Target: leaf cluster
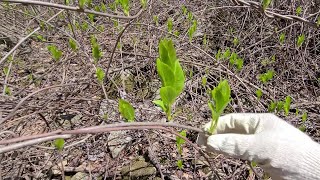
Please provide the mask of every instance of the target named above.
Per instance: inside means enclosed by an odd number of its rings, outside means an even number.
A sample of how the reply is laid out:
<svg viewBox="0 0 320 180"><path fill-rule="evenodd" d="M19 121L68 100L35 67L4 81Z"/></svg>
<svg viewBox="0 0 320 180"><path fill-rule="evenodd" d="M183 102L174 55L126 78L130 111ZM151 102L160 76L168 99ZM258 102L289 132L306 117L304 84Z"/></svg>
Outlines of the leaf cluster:
<svg viewBox="0 0 320 180"><path fill-rule="evenodd" d="M275 73L274 70L268 70L267 72L262 74L258 75L258 79L264 84L271 80L273 77Z"/></svg>
<svg viewBox="0 0 320 180"><path fill-rule="evenodd" d="M208 103L208 105L210 109L212 114L212 118L211 125L209 131L209 132L211 135L214 131L218 122L218 119L223 112L226 107L230 101L231 99L231 89L229 85L227 80L222 80L224 81L219 82L218 86L214 88L211 92L210 96L211 96L210 100Z"/></svg>
<svg viewBox="0 0 320 180"><path fill-rule="evenodd" d="M57 61L59 61L59 59L60 59L62 55L62 51L58 49L55 45L48 45L47 48L50 53L51 54L53 59Z"/></svg>
<svg viewBox="0 0 320 180"><path fill-rule="evenodd" d="M160 41L159 48L159 57L156 62L157 70L159 76L163 87L160 88L160 94L161 100L152 101L157 105L160 106L167 116L170 121L171 119L171 107L175 100L179 95L182 91L184 87L185 78L183 70L176 56L176 51L173 44L172 40L166 39Z"/></svg>

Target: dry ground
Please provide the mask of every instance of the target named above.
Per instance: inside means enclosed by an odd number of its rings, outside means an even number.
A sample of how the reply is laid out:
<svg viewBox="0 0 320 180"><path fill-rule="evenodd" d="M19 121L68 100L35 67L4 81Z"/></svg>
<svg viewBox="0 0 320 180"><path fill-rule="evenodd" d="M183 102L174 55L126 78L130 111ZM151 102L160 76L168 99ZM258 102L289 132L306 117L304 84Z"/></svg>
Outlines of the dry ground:
<svg viewBox="0 0 320 180"><path fill-rule="evenodd" d="M84 13L64 11L33 36L24 42L14 54L12 61L7 60L1 63L0 83L2 91L6 84L11 89L11 95L0 94L0 115L4 118L14 109L23 98L34 92L50 86L61 85L36 93L26 100L22 106L15 110L15 115L0 125L0 140L9 139L14 135L5 132L13 132L15 136L24 136L62 129L67 130L96 125L123 122L117 110L117 100L122 96L132 103L136 110L136 121L143 122L147 121L160 122L165 118L164 114L151 103L158 97L157 91L161 85L155 67L155 61L158 55L158 41L166 36L172 38L186 75L186 87L174 107L176 114L174 121L182 124L199 127L210 120L210 112L207 106L208 97L206 90L214 88L221 79L228 79L232 89L232 100L226 112L268 112L269 102L283 100L287 96L292 96L292 103L289 115L285 117L283 112L276 112L279 116L298 127L305 126L305 132L315 140L320 141L320 30L307 23L276 18L270 18L251 7L237 5L229 1L151 1L147 7L138 18L134 19L120 39L121 48L117 48L106 79L105 87L108 100L104 100L104 93L95 76L95 68L91 54L90 35L95 34L103 52L103 56L96 65L106 70L109 66L110 58L120 32L115 25L115 21L123 28L128 21L96 16L93 24ZM176 166L176 162L179 157L176 148L174 135L161 131L128 131L134 139L117 158L112 158L107 147L108 133L79 136L66 140L66 145L77 143L62 152L66 175L72 175L79 171L90 173L92 178L121 179L120 169L129 164L132 159L143 156L160 168L166 179L211 179L205 164L193 163L201 156L190 146L185 144L183 153L184 167L181 171ZM0 168L2 178L16 177L18 179L58 179L62 177L53 171L60 159L60 155L52 146L50 142L15 150L1 155ZM2 58L17 42L60 10L41 6L25 6L17 4L6 5L2 3L0 7L0 57ZM222 155L217 155L211 160L222 179L259 179L263 172L256 166L257 175L253 174L245 161L229 158ZM295 15L297 7L302 6L301 16L314 23L319 15L319 4L314 0L299 2L293 1L274 1L269 11L281 14ZM228 48L244 59L243 69L238 70L226 60L216 61L216 55L219 49L223 51ZM189 42L187 31L191 24L180 9L184 4L199 24L193 40ZM59 62L54 61L46 48L48 44L53 44L63 51L63 55ZM275 71L274 79L263 85L257 77L271 68ZM74 53L68 45L69 36L73 36L82 46ZM139 0L131 3L130 15L136 14L140 9ZM177 31L181 34L168 33L166 21L169 17L173 18L173 32ZM76 29L75 22L82 23L86 21L90 24L87 30ZM297 47L297 36L305 34L305 41L301 47ZM194 143L196 138L196 133L188 132L187 137ZM255 91L259 88L263 90L262 99L257 99ZM305 123L300 120L304 111L309 115ZM279 37L282 32L286 34L284 43L280 44ZM71 20L75 29L73 33L67 25ZM11 70L7 78L3 71L7 67ZM204 76L208 80L204 86L202 81ZM158 25L154 21L154 16L158 16ZM207 39L207 44L203 44L204 34ZM235 38L239 40L238 44L233 43ZM41 42L39 34L46 40ZM156 176L161 177L158 168ZM122 14L120 7L116 13ZM108 6L107 11L113 13ZM99 4L100 0L93 3Z"/></svg>

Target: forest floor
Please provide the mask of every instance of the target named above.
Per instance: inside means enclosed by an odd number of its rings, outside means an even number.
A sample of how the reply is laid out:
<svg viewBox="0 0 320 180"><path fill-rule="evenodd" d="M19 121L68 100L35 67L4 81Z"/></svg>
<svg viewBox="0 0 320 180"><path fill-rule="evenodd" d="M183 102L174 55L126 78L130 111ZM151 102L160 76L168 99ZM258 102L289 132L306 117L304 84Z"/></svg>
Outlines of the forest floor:
<svg viewBox="0 0 320 180"><path fill-rule="evenodd" d="M185 88L173 106L174 117L172 122L199 128L212 119L208 104L208 90L212 89L223 79L227 79L231 87L232 99L224 113L272 112L311 136L315 141L320 142L320 29L315 25L320 16L319 5L315 0L306 1L300 4L295 1L272 1L266 13L253 6L243 4L244 1L210 1L158 1L150 0L145 9L141 10L140 1L130 1L130 15L140 14L132 19L123 19L95 16L91 20L88 14L37 5L26 5L1 2L0 7L0 55L1 59L23 38L40 26L39 30L18 47L10 57L0 61L0 151L14 143L1 143L12 138L28 137L60 130L74 130L86 127L125 122L118 109L118 101L121 97L131 103L135 110L135 122L166 122L166 115L151 102L158 99L161 84L156 68L159 41L164 38L172 39L186 77ZM250 167L250 163L218 154L210 154L210 161L215 171L210 170L210 166L199 152L186 142L183 146L182 155L177 152L176 135L164 130L146 129L144 130L127 130L117 134L108 132L83 134L66 138L64 150L58 152L52 144L52 140L19 148L0 154L0 179L59 179L63 178L84 179L162 179L216 179L216 173L223 179L261 179L267 177L259 166ZM93 6L103 11L101 3L105 3L106 13L125 16L119 4L115 10L111 1L93 1ZM90 41L92 35L96 37L102 56L99 60L95 62ZM112 138L126 140L124 148L119 151L117 156L113 158ZM54 45L63 53L58 61L54 60L48 49L48 45ZM292 100L288 116L281 108L281 104L288 95ZM96 67L103 69L106 76L102 86L96 78ZM146 174L139 176L137 171L125 174L138 162L142 163L137 165ZM197 132L187 131L186 137L196 145ZM78 42L78 51L73 51L69 45L70 36ZM230 62L230 53L235 53L244 62ZM188 29L196 22L196 30L190 39ZM265 82L260 78L268 72L272 73L271 78ZM292 20L276 14L298 16ZM177 168L177 160L183 160L183 168ZM172 20L172 30L168 29L168 21ZM62 4L64 2L55 0L49 2ZM44 22L55 15L59 14L49 22ZM68 6L76 6L72 0ZM280 107L273 110L272 104ZM174 131L181 131L181 128L175 128ZM217 56L220 51L221 57Z"/></svg>

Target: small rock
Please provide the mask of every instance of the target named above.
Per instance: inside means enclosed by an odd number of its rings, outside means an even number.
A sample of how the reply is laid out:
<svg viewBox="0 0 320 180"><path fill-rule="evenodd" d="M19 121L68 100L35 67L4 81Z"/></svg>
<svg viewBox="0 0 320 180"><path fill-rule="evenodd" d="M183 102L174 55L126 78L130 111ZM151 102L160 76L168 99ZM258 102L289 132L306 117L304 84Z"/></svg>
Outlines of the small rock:
<svg viewBox="0 0 320 180"><path fill-rule="evenodd" d="M123 179L140 179L138 180L148 179L148 177L153 176L156 174L156 168L149 163L145 162L145 160L144 159L140 159L140 160L132 162L132 164L131 165L125 166L121 169L121 173L123 177Z"/></svg>
<svg viewBox="0 0 320 180"><path fill-rule="evenodd" d="M119 154L127 145L129 143L132 141L132 137L127 134L128 131L112 131L108 137L108 147L111 152L112 157L115 158L119 155Z"/></svg>
<svg viewBox="0 0 320 180"><path fill-rule="evenodd" d="M73 176L72 176L71 180L89 180L89 175L87 173L79 172L77 173Z"/></svg>

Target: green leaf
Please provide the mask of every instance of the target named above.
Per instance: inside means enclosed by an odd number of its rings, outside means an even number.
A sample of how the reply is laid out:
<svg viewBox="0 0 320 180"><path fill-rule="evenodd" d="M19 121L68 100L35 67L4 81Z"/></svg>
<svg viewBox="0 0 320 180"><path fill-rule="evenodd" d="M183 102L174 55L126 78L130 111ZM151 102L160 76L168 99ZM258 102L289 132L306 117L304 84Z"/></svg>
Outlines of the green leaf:
<svg viewBox="0 0 320 180"><path fill-rule="evenodd" d="M286 33L282 32L279 37L280 44L283 44L285 40L285 34Z"/></svg>
<svg viewBox="0 0 320 180"><path fill-rule="evenodd" d="M228 59L230 57L231 53L230 48L227 48L225 52L223 53L223 57L224 59Z"/></svg>
<svg viewBox="0 0 320 180"><path fill-rule="evenodd" d="M300 6L298 7L297 7L296 11L296 15L299 16L302 12L302 7Z"/></svg>
<svg viewBox="0 0 320 180"><path fill-rule="evenodd" d="M57 47L53 45L51 45L47 46L47 48L48 50L52 56L53 59L57 61L59 61L59 60L62 55L62 51L60 51Z"/></svg>
<svg viewBox="0 0 320 180"><path fill-rule="evenodd" d="M129 122L133 122L135 118L135 112L133 106L128 102L122 99L120 99L119 102L119 111L122 117L123 117Z"/></svg>
<svg viewBox="0 0 320 180"><path fill-rule="evenodd" d="M188 14L188 18L189 22L192 22L193 18L193 15L191 11L189 11Z"/></svg>
<svg viewBox="0 0 320 180"><path fill-rule="evenodd" d="M192 41L192 39L194 35L195 31L196 33L197 25L197 21L195 20L193 20L193 24L192 25L188 30L189 41Z"/></svg>
<svg viewBox="0 0 320 180"><path fill-rule="evenodd" d="M234 52L232 52L232 55L231 53L229 61L231 65L234 65L235 64L237 59L238 59L238 55Z"/></svg>
<svg viewBox="0 0 320 180"><path fill-rule="evenodd" d="M215 111L219 114L221 114L230 101L231 94L231 90L227 80L224 80L220 82L217 87L214 88L211 92L211 97L214 102L215 107Z"/></svg>
<svg viewBox="0 0 320 180"><path fill-rule="evenodd" d="M164 63L159 59L157 59L156 63L157 67L157 71L160 77L160 79L163 87L164 86L174 86L175 81L174 83L175 78L174 73L170 67L170 66Z"/></svg>
<svg viewBox="0 0 320 180"><path fill-rule="evenodd" d="M143 9L145 9L147 5L147 0L140 0L141 6L142 4Z"/></svg>
<svg viewBox="0 0 320 180"><path fill-rule="evenodd" d="M264 11L268 8L271 2L271 0L263 0L262 7Z"/></svg>
<svg viewBox="0 0 320 180"><path fill-rule="evenodd" d="M178 161L177 159L177 166L179 169L183 169L183 161L179 159Z"/></svg>
<svg viewBox="0 0 320 180"><path fill-rule="evenodd" d="M259 90L256 90L256 95L259 100L261 98L263 94L261 89L257 89Z"/></svg>
<svg viewBox="0 0 320 180"><path fill-rule="evenodd" d="M55 139L55 141L53 143L55 147L58 151L62 151L64 147L65 143L65 140L61 138L57 138L59 139Z"/></svg>
<svg viewBox="0 0 320 180"><path fill-rule="evenodd" d="M317 21L316 23L319 28L320 26L320 16L318 16Z"/></svg>
<svg viewBox="0 0 320 180"><path fill-rule="evenodd" d="M306 126L304 125L300 125L299 127L299 131L300 130L303 132L307 131L306 130Z"/></svg>
<svg viewBox="0 0 320 180"><path fill-rule="evenodd" d="M3 69L4 75L8 75L9 73L10 72L8 67L6 65Z"/></svg>
<svg viewBox="0 0 320 180"><path fill-rule="evenodd" d="M160 90L160 96L164 104L168 106L171 106L174 102L176 98L178 93L177 92L174 88L170 86L165 86L167 87L161 87ZM168 109L167 107L166 109Z"/></svg>
<svg viewBox="0 0 320 180"><path fill-rule="evenodd" d="M235 46L239 45L239 40L236 36L233 40L233 45Z"/></svg>
<svg viewBox="0 0 320 180"><path fill-rule="evenodd" d="M105 72L103 71L104 70L98 67L96 70L96 74L98 82L101 84L103 84L105 76Z"/></svg>
<svg viewBox="0 0 320 180"><path fill-rule="evenodd" d="M269 112L274 112L277 106L277 103L272 101L273 102L270 102L268 109Z"/></svg>
<svg viewBox="0 0 320 180"><path fill-rule="evenodd" d="M286 96L284 106L283 108L286 116L289 114L290 107L291 101L291 97L290 96Z"/></svg>
<svg viewBox="0 0 320 180"><path fill-rule="evenodd" d="M69 45L73 51L77 51L77 45L75 41L73 39L69 38Z"/></svg>
<svg viewBox="0 0 320 180"><path fill-rule="evenodd" d="M156 15L154 15L153 18L153 20L157 27L158 26L159 26L158 16Z"/></svg>
<svg viewBox="0 0 320 180"><path fill-rule="evenodd" d="M184 87L185 77L184 72L179 62L180 61L176 61L175 63L174 76L174 82L175 82L173 87L177 90L179 95L181 91L182 91Z"/></svg>
<svg viewBox="0 0 320 180"><path fill-rule="evenodd" d="M9 96L13 95L12 94L11 89L10 90L9 86L5 85L4 87L5 91L5 94Z"/></svg>
<svg viewBox="0 0 320 180"><path fill-rule="evenodd" d="M276 108L279 113L282 109L283 111L284 103L283 101L278 101L277 104L277 108Z"/></svg>
<svg viewBox="0 0 320 180"><path fill-rule="evenodd" d="M222 54L221 53L221 49L219 49L216 55L217 56L215 56L217 61L221 58Z"/></svg>
<svg viewBox="0 0 320 180"><path fill-rule="evenodd" d="M273 70L268 70L266 73L262 74L259 75L258 78L263 84L267 83L269 81L273 78L274 74L275 74Z"/></svg>
<svg viewBox="0 0 320 180"><path fill-rule="evenodd" d="M185 142L186 141L182 138L178 136L176 136L176 143L178 151L178 152L181 156L182 152L182 146ZM186 130L181 130L183 131L179 132L180 135L184 137L186 137Z"/></svg>
<svg viewBox="0 0 320 180"><path fill-rule="evenodd" d="M169 18L167 22L167 28L169 33L171 33L173 28L173 19L171 18Z"/></svg>
<svg viewBox="0 0 320 180"><path fill-rule="evenodd" d="M207 82L207 78L208 77L204 76L202 78L202 86L206 86Z"/></svg>
<svg viewBox="0 0 320 180"><path fill-rule="evenodd" d="M79 5L80 9L83 9L86 2L86 0L79 0Z"/></svg>
<svg viewBox="0 0 320 180"><path fill-rule="evenodd" d="M304 112L302 116L302 122L305 122L306 121L308 116L307 113L308 112Z"/></svg>
<svg viewBox="0 0 320 180"><path fill-rule="evenodd" d="M151 101L158 106L165 112L167 112L167 110L162 100L153 100L155 101Z"/></svg>
<svg viewBox="0 0 320 180"><path fill-rule="evenodd" d="M297 107L295 110L295 115L298 116L299 114L299 109Z"/></svg>
<svg viewBox="0 0 320 180"><path fill-rule="evenodd" d="M207 44L207 38L206 34L204 34L203 39L203 44L206 48Z"/></svg>
<svg viewBox="0 0 320 180"><path fill-rule="evenodd" d="M129 0L117 0L118 4L120 4L125 15L129 16L129 9L130 7Z"/></svg>
<svg viewBox="0 0 320 180"><path fill-rule="evenodd" d="M187 14L187 7L186 9L185 5L182 5L181 9L184 16L185 15Z"/></svg>
<svg viewBox="0 0 320 180"><path fill-rule="evenodd" d="M90 22L92 22L93 24L94 20L95 15L90 13L89 12L88 16L90 20Z"/></svg>
<svg viewBox="0 0 320 180"><path fill-rule="evenodd" d="M107 9L104 3L102 1L100 4L100 8L102 12L106 12Z"/></svg>
<svg viewBox="0 0 320 180"><path fill-rule="evenodd" d="M239 70L239 71L243 68L243 64L244 62L242 58L239 58L237 59L235 65L236 63L237 70Z"/></svg>
<svg viewBox="0 0 320 180"><path fill-rule="evenodd" d="M301 35L299 35L297 39L297 46L299 47L303 44L305 39L305 35L303 34Z"/></svg>

